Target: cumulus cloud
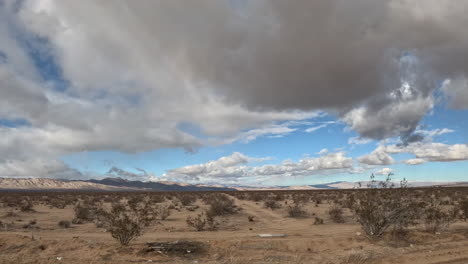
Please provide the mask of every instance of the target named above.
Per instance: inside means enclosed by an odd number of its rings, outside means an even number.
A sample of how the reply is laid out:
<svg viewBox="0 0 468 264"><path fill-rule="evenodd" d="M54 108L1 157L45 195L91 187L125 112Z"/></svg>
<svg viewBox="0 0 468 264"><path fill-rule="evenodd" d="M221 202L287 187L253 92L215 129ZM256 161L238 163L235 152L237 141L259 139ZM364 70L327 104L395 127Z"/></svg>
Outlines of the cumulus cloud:
<svg viewBox="0 0 468 264"><path fill-rule="evenodd" d="M409 159L404 161L405 164L410 165L417 165L422 164L426 162L424 159L416 158L412 159Z"/></svg>
<svg viewBox="0 0 468 264"><path fill-rule="evenodd" d="M268 179L272 177L283 177L321 175L340 172L351 172L353 168L353 160L342 152L325 154L319 157L308 157L295 162L287 160L279 164L270 165L254 166L247 165L249 162L258 161L264 161L266 158L252 158L239 153L233 153L232 155L220 158L220 159L197 165L192 165L170 170L162 176L163 179L180 181L197 182L211 182L238 183L244 180L252 181Z"/></svg>
<svg viewBox="0 0 468 264"><path fill-rule="evenodd" d="M414 142L407 145L381 145L378 147L370 154L357 158L362 163L373 165L385 165L393 163L394 161L390 154L406 153L413 154L415 158L402 161L406 164L411 165L418 165L429 161L432 162L448 162L468 160L468 144L456 144L450 145L441 143L427 142Z"/></svg>
<svg viewBox="0 0 468 264"><path fill-rule="evenodd" d="M394 173L395 170L390 168L383 168L375 172L375 174L380 175L388 175Z"/></svg>
<svg viewBox="0 0 468 264"><path fill-rule="evenodd" d="M452 107L459 109L468 109L468 81L466 76L459 76L452 79L448 79L444 81L442 88L443 92L446 94L450 101Z"/></svg>
<svg viewBox="0 0 468 264"><path fill-rule="evenodd" d="M387 153L386 153L384 148L383 147L379 147L371 153L370 154L359 157L358 160L361 163L369 165L389 165L394 163L394 159Z"/></svg>

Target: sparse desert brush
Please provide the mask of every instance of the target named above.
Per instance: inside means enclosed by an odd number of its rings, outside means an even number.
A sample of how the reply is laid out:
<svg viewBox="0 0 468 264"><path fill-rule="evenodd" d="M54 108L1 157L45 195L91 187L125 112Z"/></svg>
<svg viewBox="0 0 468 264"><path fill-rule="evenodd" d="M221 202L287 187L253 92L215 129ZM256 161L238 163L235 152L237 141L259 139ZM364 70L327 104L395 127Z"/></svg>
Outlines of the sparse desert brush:
<svg viewBox="0 0 468 264"><path fill-rule="evenodd" d="M257 202L265 199L266 195L266 193L260 192L249 192L248 195L248 200L254 201Z"/></svg>
<svg viewBox="0 0 468 264"><path fill-rule="evenodd" d="M191 216L187 217L186 221L187 225L193 228L197 231L201 231L208 230L212 231L216 229L218 225L218 223L216 222L214 217L209 214L205 212L199 214L195 217L191 217Z"/></svg>
<svg viewBox="0 0 468 264"><path fill-rule="evenodd" d="M323 219L319 217L315 217L314 219L314 223L312 224L317 225L319 225L324 224L324 220Z"/></svg>
<svg viewBox="0 0 468 264"><path fill-rule="evenodd" d="M390 174L385 181L380 182L375 180L374 175L371 175L371 180L367 185L367 189L357 190L356 197L356 201L352 208L357 219L366 235L373 239L380 238L388 228L397 225L401 228L407 227L417 216L413 210L415 204L407 194L406 181L403 180L398 188L391 182Z"/></svg>
<svg viewBox="0 0 468 264"><path fill-rule="evenodd" d="M120 244L124 246L128 245L131 241L138 237L142 235L143 229L147 222L148 217L143 210L139 210L127 209L124 204L120 203L114 203L110 211L103 210L99 212L100 218L105 224L107 232L109 232L113 238L115 238Z"/></svg>
<svg viewBox="0 0 468 264"><path fill-rule="evenodd" d="M294 218L298 218L307 217L308 215L307 211L304 210L302 204L298 203L294 203L292 206L288 206L287 210L288 216Z"/></svg>
<svg viewBox="0 0 468 264"><path fill-rule="evenodd" d="M150 196L150 203L161 203L165 201L165 196L161 194L154 194Z"/></svg>
<svg viewBox="0 0 468 264"><path fill-rule="evenodd" d="M213 217L218 216L233 214L238 212L238 209L233 200L226 195L224 194L215 194L211 195L210 200L206 199L205 202L210 206L207 212L207 214Z"/></svg>
<svg viewBox="0 0 468 264"><path fill-rule="evenodd" d="M191 205L196 202L197 198L195 195L188 193L183 193L178 196L178 198L183 206L187 206Z"/></svg>
<svg viewBox="0 0 468 264"><path fill-rule="evenodd" d="M277 201L272 198L267 199L269 200L264 201L264 207L272 210L280 208L281 206Z"/></svg>
<svg viewBox="0 0 468 264"><path fill-rule="evenodd" d="M424 208L423 215L423 219L425 228L427 232L435 233L443 229L448 228L450 224L451 224L455 221L458 212L455 208L447 209L442 207L439 201L433 198L428 205Z"/></svg>
<svg viewBox="0 0 468 264"><path fill-rule="evenodd" d="M166 218L170 216L170 210L168 205L166 205L158 204L157 206L156 204L155 210L154 208L155 213L159 219L163 220L168 219Z"/></svg>
<svg viewBox="0 0 468 264"><path fill-rule="evenodd" d="M336 223L344 223L343 210L338 204L334 204L328 211L328 213L332 221Z"/></svg>
<svg viewBox="0 0 468 264"><path fill-rule="evenodd" d="M88 222L93 220L97 218L98 213L102 210L101 207L93 206L85 204L80 204L79 202L74 208L74 212L75 216L73 221L71 221L75 224L79 224L84 222Z"/></svg>
<svg viewBox="0 0 468 264"><path fill-rule="evenodd" d="M19 216L16 212L12 211L8 211L3 217L8 218L14 217L18 217Z"/></svg>
<svg viewBox="0 0 468 264"><path fill-rule="evenodd" d="M468 217L468 199L466 199L461 201L460 200L459 206L459 210L461 214L462 219L464 219L464 221L467 221Z"/></svg>
<svg viewBox="0 0 468 264"><path fill-rule="evenodd" d="M27 199L23 200L22 200L19 206L20 211L23 212L34 212L34 206L31 200Z"/></svg>
<svg viewBox="0 0 468 264"><path fill-rule="evenodd" d="M62 220L58 222L58 226L64 228L69 228L71 225L70 221L66 220Z"/></svg>

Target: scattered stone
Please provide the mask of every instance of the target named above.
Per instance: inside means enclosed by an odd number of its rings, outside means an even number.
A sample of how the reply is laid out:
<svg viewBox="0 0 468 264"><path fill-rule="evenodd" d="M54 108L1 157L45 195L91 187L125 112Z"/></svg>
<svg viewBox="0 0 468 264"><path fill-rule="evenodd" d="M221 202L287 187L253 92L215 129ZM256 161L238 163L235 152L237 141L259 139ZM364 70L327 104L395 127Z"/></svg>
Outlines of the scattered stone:
<svg viewBox="0 0 468 264"><path fill-rule="evenodd" d="M262 238L269 238L282 237L286 237L286 234L259 234L258 236Z"/></svg>

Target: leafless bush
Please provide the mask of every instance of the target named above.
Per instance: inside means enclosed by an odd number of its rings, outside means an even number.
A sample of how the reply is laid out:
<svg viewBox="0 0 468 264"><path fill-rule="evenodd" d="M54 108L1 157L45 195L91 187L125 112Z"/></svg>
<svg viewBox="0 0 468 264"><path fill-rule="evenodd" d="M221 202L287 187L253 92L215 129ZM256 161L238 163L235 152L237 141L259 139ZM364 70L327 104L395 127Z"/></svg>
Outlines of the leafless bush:
<svg viewBox="0 0 468 264"><path fill-rule="evenodd" d="M162 220L168 219L166 218L170 216L170 210L168 205L156 205L155 210L155 214Z"/></svg>
<svg viewBox="0 0 468 264"><path fill-rule="evenodd" d="M332 221L336 223L343 223L345 222L343 216L343 209L339 206L336 204L335 204L329 209L328 213Z"/></svg>
<svg viewBox="0 0 468 264"><path fill-rule="evenodd" d="M218 224L213 216L210 215L205 212L200 214L199 214L195 217L193 217L189 216L186 220L187 225L193 228L197 231L211 230L209 231L211 231L216 229Z"/></svg>

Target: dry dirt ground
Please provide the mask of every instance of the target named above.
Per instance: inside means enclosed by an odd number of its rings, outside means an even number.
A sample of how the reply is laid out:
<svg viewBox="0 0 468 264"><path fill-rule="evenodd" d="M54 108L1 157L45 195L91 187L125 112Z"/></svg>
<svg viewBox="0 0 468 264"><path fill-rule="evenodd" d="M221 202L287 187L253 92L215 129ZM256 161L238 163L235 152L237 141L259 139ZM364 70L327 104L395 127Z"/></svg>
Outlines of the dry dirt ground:
<svg viewBox="0 0 468 264"><path fill-rule="evenodd" d="M186 216L199 214L205 205L197 201L200 208L192 212L183 208L179 211L173 210L168 218L145 229L144 235L138 238L127 247L122 247L102 228L97 228L94 223L73 225L69 228L61 228L56 224L61 220L71 220L73 216L73 206L68 206L64 209L52 209L42 205L35 207L36 212L18 212L16 217L4 217L8 210L4 208L0 208L0 220L4 223L14 224L13 228L0 230L0 263L182 263L313 263L362 264L368 263L429 264L468 264L468 223L458 221L439 234L429 234L418 228L412 230L409 241L394 241L387 239L376 242L371 242L361 234L361 230L349 211L345 212L346 223L340 224L332 223L327 214L329 205L321 204L317 207L311 202L306 208L308 212L324 219L324 225L313 225L314 216L297 219L287 217L284 201L282 208L274 210L264 208L262 202L244 201L236 200L236 204L243 209L240 213L218 219L221 223L218 231L207 231L197 232L186 225ZM143 253L147 242L177 241L177 240L189 240L205 242L209 246L205 253L181 255L169 255L155 252ZM288 235L283 238L261 238L256 235L263 233L280 233ZM22 226L36 219L36 227L24 229ZM255 222L249 222L248 216L254 216Z"/></svg>

